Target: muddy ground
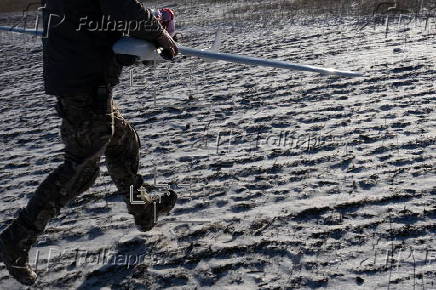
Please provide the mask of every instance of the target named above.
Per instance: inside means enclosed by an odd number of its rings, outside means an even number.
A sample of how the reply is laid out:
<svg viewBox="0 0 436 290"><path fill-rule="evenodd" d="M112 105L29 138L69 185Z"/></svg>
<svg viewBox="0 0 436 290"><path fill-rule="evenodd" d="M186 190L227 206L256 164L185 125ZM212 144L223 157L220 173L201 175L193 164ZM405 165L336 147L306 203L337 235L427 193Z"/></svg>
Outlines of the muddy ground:
<svg viewBox="0 0 436 290"><path fill-rule="evenodd" d="M300 16L292 19L276 10L268 10L260 20L255 13L229 13L234 7L217 3L213 10L206 5L178 6L183 45L203 48L211 46L217 27L223 32L221 51L364 72L366 76L350 79L220 62L207 62L189 57L180 57L173 64L161 64L156 69L140 66L126 68L114 96L125 117L133 123L142 139L141 170L148 182L160 185L175 184L180 197L173 212L160 220L151 232L141 233L136 229L103 164L101 175L93 188L78 197L52 221L31 252L31 260L39 275L35 289L313 289L436 289L436 157L436 94L435 90L436 20L391 21L388 32L382 21L359 18ZM45 176L62 162L62 146L59 136L60 121L54 109L55 97L44 94L42 79L42 48L40 40L1 32L0 143L0 215L3 229L11 220L19 207L23 207ZM0 289L25 289L12 279L1 264ZM10 14L0 17L2 24L19 21L19 17Z"/></svg>

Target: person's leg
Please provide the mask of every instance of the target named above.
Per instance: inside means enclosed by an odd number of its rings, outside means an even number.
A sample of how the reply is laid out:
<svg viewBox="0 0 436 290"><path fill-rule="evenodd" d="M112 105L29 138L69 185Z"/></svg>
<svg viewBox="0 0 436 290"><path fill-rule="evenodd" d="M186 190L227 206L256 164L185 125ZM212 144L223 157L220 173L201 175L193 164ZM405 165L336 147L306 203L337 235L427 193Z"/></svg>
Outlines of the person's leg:
<svg viewBox="0 0 436 290"><path fill-rule="evenodd" d="M123 198L126 203L128 211L134 216L135 222L139 230L147 231L153 228L155 216L153 202L156 202L156 218L160 215L168 212L174 207L177 197L173 190L168 193L163 195L161 199L155 198L150 202L144 202L144 204L130 204L130 186L133 186L134 194L139 195L138 189L142 187L149 192L158 190L152 186L145 184L142 177L138 172L140 156L140 142L139 137L132 125L124 119L118 109L114 106L113 110L114 114L114 124L115 132L105 152L107 167L112 179L116 185L120 194L122 194Z"/></svg>
<svg viewBox="0 0 436 290"><path fill-rule="evenodd" d="M135 130L123 117L116 106L113 106L114 126L114 134L110 142L106 148L105 154L108 171L117 188L120 193L125 193L129 191L129 187L138 183L142 183L142 177L138 174L140 155L140 140Z"/></svg>
<svg viewBox="0 0 436 290"><path fill-rule="evenodd" d="M36 275L28 264L28 252L32 244L37 240L37 236L43 232L48 222L59 213L60 209L73 198L88 189L95 181L99 172L99 160L111 138L113 134L113 120L111 98L99 98L95 96L77 96L73 97L58 97L58 111L62 119L61 132L62 140L65 145L65 161L41 183L25 208L21 210L17 219L5 230L0 234L0 256L12 276L22 283L28 285L33 284L36 279Z"/></svg>

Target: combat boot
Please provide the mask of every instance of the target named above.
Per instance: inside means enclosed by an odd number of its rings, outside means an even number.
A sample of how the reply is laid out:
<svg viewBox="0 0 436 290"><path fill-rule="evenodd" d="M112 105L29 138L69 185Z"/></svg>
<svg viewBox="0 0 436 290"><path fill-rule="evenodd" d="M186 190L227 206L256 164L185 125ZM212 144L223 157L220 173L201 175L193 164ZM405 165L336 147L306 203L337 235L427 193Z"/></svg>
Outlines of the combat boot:
<svg viewBox="0 0 436 290"><path fill-rule="evenodd" d="M128 196L124 194L123 198L127 205L128 212L134 216L135 224L140 231L148 231L152 229L160 216L168 214L174 207L177 199L177 194L171 189L164 189L143 183L142 178L137 182L136 186L133 186Z"/></svg>
<svg viewBox="0 0 436 290"><path fill-rule="evenodd" d="M15 278L19 282L24 285L30 286L30 285L34 284L37 278L37 274L34 272L29 264L29 251L32 245L37 239L37 233L27 227L18 219L17 219L6 229L0 234L0 259L5 265L11 276Z"/></svg>

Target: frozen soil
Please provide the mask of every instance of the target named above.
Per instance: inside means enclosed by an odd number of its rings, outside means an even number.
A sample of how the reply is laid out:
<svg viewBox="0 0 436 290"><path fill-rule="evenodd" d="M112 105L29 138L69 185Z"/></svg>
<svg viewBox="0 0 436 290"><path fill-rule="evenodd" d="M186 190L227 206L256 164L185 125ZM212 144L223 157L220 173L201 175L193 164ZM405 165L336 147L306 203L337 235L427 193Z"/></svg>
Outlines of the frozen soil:
<svg viewBox="0 0 436 290"><path fill-rule="evenodd" d="M364 72L364 77L348 79L297 72L180 57L171 65L161 64L156 69L140 66L126 68L113 96L125 117L133 123L142 140L141 172L150 183L163 184L174 183L180 197L173 212L160 220L151 232L141 233L136 229L103 164L101 175L94 187L79 196L52 221L31 252L31 262L38 260L36 289L182 289L205 288L230 289L436 289L436 159L435 24L417 20L401 27L393 23L387 35L385 26L371 24L360 30L362 23L352 19L290 21L273 17L267 22L247 19L237 22L217 17L212 23L192 21L205 16L205 8L177 7L184 22L181 28L183 45L203 48L211 45L218 26L223 33L221 51ZM54 109L55 97L44 94L42 75L42 48L39 40L3 33L1 42L0 133L0 213L2 229L12 220L17 210L24 206L45 176L62 162L62 146L59 136L60 121ZM25 289L10 277L2 264L0 268L0 289ZM108 250L120 260L95 261L98 254ZM128 256L141 258L127 266L122 259ZM13 16L0 17L3 25Z"/></svg>

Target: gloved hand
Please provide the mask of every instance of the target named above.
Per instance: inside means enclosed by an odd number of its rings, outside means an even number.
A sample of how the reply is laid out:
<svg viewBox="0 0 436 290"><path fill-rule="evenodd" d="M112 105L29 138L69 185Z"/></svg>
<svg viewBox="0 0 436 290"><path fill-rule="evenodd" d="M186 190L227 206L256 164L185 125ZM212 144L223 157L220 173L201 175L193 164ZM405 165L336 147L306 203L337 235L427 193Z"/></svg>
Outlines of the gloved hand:
<svg viewBox="0 0 436 290"><path fill-rule="evenodd" d="M178 49L176 43L165 29L162 33L156 40L155 38L155 43L158 48L162 48L161 56L165 59L168 60L173 60L174 58L178 53Z"/></svg>

